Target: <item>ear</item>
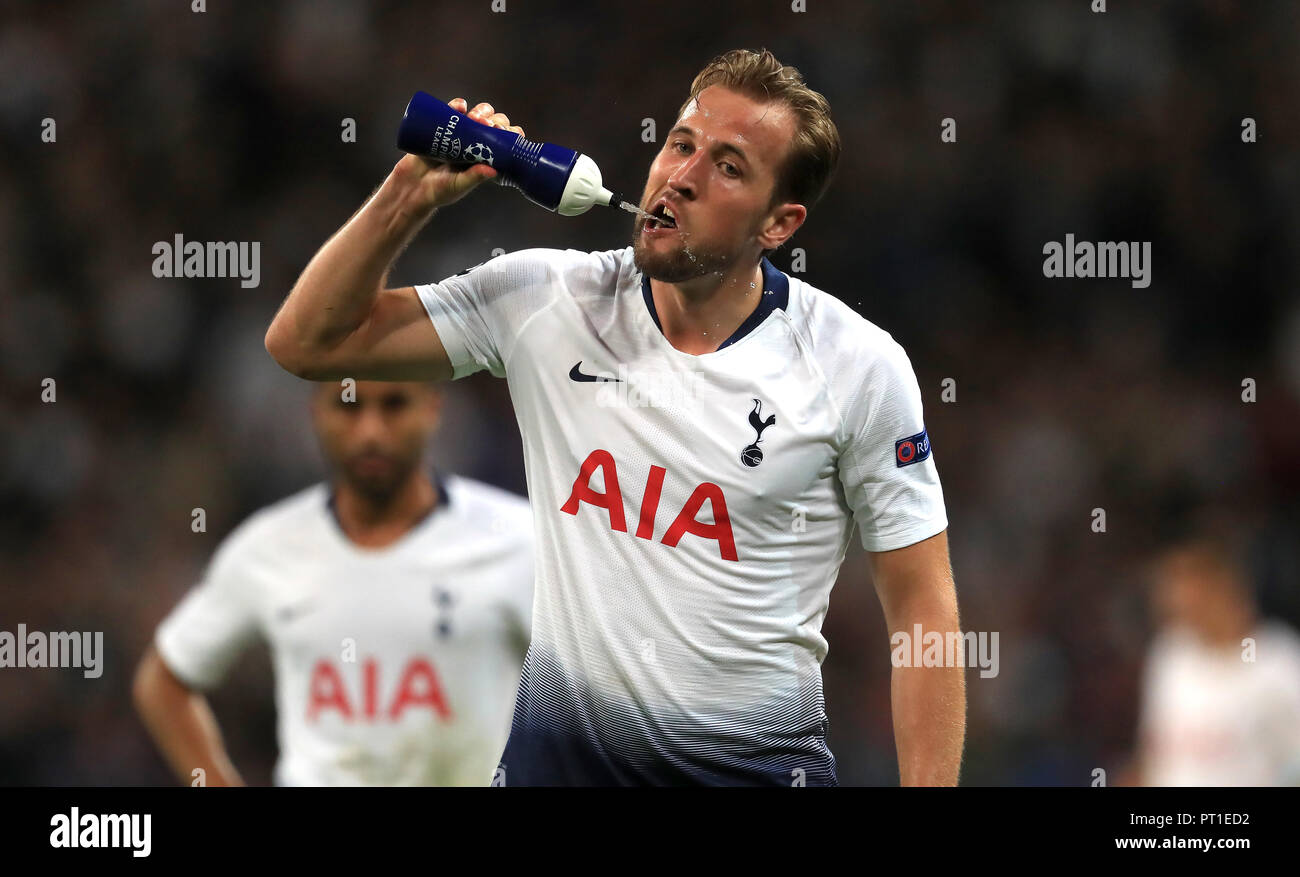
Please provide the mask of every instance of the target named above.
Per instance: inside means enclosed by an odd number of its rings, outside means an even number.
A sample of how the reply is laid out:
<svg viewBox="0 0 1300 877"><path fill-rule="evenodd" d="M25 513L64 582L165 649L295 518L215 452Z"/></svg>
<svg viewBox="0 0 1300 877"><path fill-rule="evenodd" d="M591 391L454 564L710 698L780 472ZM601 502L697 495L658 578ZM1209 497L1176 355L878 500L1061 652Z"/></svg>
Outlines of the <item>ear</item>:
<svg viewBox="0 0 1300 877"><path fill-rule="evenodd" d="M776 206L769 212L764 220L756 240L762 249L777 249L789 239L806 220L807 210L803 205L787 202Z"/></svg>

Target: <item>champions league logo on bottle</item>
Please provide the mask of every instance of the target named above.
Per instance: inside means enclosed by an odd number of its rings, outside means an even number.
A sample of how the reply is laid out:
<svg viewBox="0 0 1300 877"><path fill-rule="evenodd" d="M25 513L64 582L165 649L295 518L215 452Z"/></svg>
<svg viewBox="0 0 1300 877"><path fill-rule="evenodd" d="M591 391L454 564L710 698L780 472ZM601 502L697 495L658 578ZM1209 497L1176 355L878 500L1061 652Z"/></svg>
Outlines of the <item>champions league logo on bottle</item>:
<svg viewBox="0 0 1300 877"><path fill-rule="evenodd" d="M417 91L409 102L398 131L397 146L404 151L442 161L488 164L497 171L499 184L517 188L529 201L565 216L581 215L593 206L611 206L640 214L640 209L604 186L599 168L590 157L554 143L526 140L520 132L495 127L475 120L422 91Z"/></svg>
<svg viewBox="0 0 1300 877"><path fill-rule="evenodd" d="M475 142L466 147L463 154L465 158L477 163L484 163L490 166L493 165L493 157L492 150L487 146L481 143Z"/></svg>
<svg viewBox="0 0 1300 877"><path fill-rule="evenodd" d="M760 400L754 399L754 408L749 415L749 422L756 432L756 437L753 443L745 447L741 454L740 459L745 466L753 468L761 464L764 457L763 453L758 446L761 441L762 432L774 424L777 419L773 413L764 420L760 418L761 408Z"/></svg>

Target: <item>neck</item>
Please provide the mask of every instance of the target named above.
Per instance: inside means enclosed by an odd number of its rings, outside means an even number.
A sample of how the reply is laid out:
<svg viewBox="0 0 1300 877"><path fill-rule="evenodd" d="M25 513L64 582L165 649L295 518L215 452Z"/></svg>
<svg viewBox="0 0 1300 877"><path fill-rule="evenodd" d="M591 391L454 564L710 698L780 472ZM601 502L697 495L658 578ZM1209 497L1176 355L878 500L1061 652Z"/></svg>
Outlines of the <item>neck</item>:
<svg viewBox="0 0 1300 877"><path fill-rule="evenodd" d="M1249 636L1255 624L1254 613L1226 611L1202 632L1203 639L1214 648L1231 649L1239 648L1243 638Z"/></svg>
<svg viewBox="0 0 1300 877"><path fill-rule="evenodd" d="M721 275L709 274L676 284L650 279L650 285L656 310L665 337L676 349L695 355L716 351L754 311L763 294L764 280L760 263L746 267L738 267Z"/></svg>
<svg viewBox="0 0 1300 877"><path fill-rule="evenodd" d="M414 474L389 498L377 500L358 491L343 481L335 481L335 508L339 523L346 537L359 546L370 548L381 548L394 543L435 509L438 502L438 494L429 478L422 473Z"/></svg>

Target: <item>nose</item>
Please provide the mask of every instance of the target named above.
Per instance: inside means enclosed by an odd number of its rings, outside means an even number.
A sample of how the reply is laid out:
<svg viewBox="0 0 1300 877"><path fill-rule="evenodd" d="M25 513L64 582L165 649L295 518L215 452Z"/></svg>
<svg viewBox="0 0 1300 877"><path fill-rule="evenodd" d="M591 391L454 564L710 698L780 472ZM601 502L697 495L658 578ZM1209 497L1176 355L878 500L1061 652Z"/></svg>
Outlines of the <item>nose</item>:
<svg viewBox="0 0 1300 877"><path fill-rule="evenodd" d="M671 173L666 184L685 199L692 199L696 193L697 179L697 170L703 157L703 150L697 150L682 158Z"/></svg>
<svg viewBox="0 0 1300 877"><path fill-rule="evenodd" d="M360 444L379 444L384 437L387 429L386 423L382 413L377 405L366 405L358 415L354 430L354 437Z"/></svg>

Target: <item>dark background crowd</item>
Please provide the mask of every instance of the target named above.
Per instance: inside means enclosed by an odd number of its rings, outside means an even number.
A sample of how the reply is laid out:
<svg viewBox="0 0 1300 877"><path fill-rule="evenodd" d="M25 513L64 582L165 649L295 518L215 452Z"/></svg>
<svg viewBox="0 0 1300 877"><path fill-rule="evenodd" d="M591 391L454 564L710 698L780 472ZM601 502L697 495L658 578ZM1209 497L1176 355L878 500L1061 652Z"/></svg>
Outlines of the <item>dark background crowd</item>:
<svg viewBox="0 0 1300 877"><path fill-rule="evenodd" d="M306 408L308 385L282 371L263 350L264 329L305 263L393 167L397 123L413 91L490 102L533 137L593 155L611 188L639 195L660 140L644 142L645 118L666 134L697 70L727 48L769 48L830 99L845 150L830 191L773 263L789 272L796 247L807 260L800 278L844 300L906 347L919 378L949 516L952 556L965 628L1000 633L1000 674L970 673L966 783L1088 785L1095 767L1123 773L1135 747L1140 671L1152 631L1146 565L1163 543L1191 529L1218 532L1240 545L1265 613L1300 623L1300 114L1296 114L1300 7L1290 1L1164 0L1091 11L1090 0L979 2L787 2L525 2L366 2L343 0L206 4L130 1L4 4L0 50L0 629L105 631L105 672L0 669L0 784L152 784L172 781L130 706L131 672L160 620L197 578L218 541L248 514L322 476ZM825 677L831 743L844 785L897 783L889 698L889 644L865 556L855 542L831 597ZM566 219L528 203L513 190L487 186L436 216L394 267L390 286L438 280L503 251L535 246L603 250L630 244L631 215L603 209ZM452 384L434 458L440 467L525 493L518 433L505 384L483 374ZM251 782L268 782L276 748L268 655L252 651L212 699L236 763ZM1045 278L1043 245L1069 234L1082 241L1151 241L1152 280ZM260 241L261 282L154 277L154 242ZM956 120L957 142L940 141L942 119ZM192 531L192 509L206 510L207 532ZM1256 122L1257 142L1242 142L1244 118ZM57 123L57 142L41 140L45 118ZM55 379L57 402L41 401L45 379ZM356 120L356 143L342 140L344 119Z"/></svg>

